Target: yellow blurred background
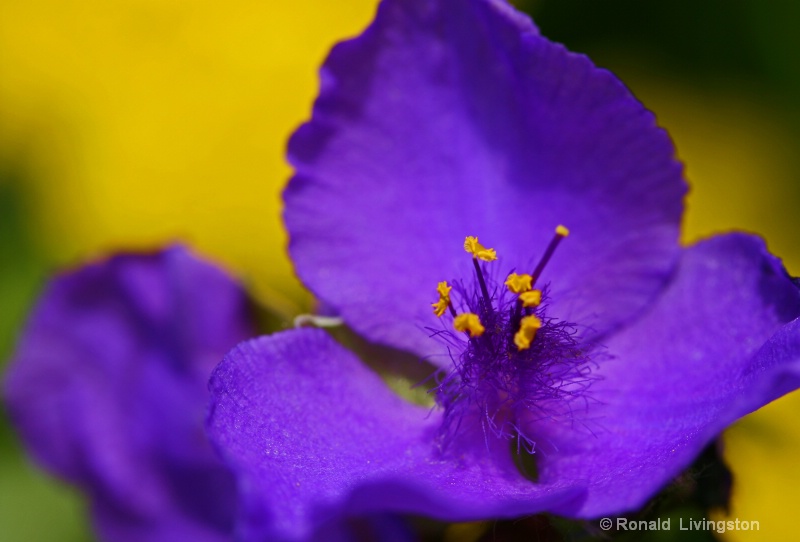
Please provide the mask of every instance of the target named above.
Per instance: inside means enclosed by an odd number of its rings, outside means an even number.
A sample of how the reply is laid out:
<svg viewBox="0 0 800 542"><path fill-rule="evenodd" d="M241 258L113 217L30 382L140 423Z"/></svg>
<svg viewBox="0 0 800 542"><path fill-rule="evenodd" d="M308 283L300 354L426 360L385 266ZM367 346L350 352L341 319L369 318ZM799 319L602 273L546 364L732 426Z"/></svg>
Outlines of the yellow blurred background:
<svg viewBox="0 0 800 542"><path fill-rule="evenodd" d="M5 0L0 21L0 47L3 74L0 83L0 112L2 116L0 160L24 174L29 216L25 218L36 247L52 262L72 264L92 256L126 247L154 246L169 240L182 240L228 264L259 290L296 299L302 296L283 251L286 239L280 224L279 192L290 172L283 158L285 142L295 127L308 116L317 85L317 70L333 41L358 33L371 19L375 0L275 2L253 1L215 2L205 1L151 0L59 2L50 0Z"/></svg>
<svg viewBox="0 0 800 542"><path fill-rule="evenodd" d="M2 356L7 359L24 314L49 271L122 249L150 247L180 240L231 268L267 304L287 315L309 306L310 299L293 276L285 251L286 236L281 227L279 194L290 173L283 156L288 135L308 116L317 88L317 69L333 42L357 33L372 17L377 0L228 1L132 0L60 2L53 0L4 0L0 13L0 223L2 229ZM721 57L724 70L707 74L703 64L682 66L680 52L669 54L668 34L653 45L635 34L628 41L612 40L600 32L575 35L581 1L540 0L521 4L536 16L544 33L616 70L673 135L691 183L684 237L686 242L717 232L738 228L762 233L793 274L800 274L797 135L794 124L800 117L791 98L794 79L780 79L782 44L753 38L751 48L766 68L748 72L758 62ZM800 495L800 473L793 461L800 453L799 393L746 418L726 434L727 454L737 477L732 517L761 520L764 540L794 540L794 499ZM0 428L0 540L27 540L83 540L89 536L76 495L32 469L5 423ZM604 7L608 34L645 22L629 22L620 14L629 2L622 0ZM689 2L674 2L680 20L705 22L707 14L694 11ZM757 37L770 18L755 9L742 16ZM713 32L698 30L697 51L704 51L701 39L724 40L725 20ZM761 539L731 532L730 540Z"/></svg>

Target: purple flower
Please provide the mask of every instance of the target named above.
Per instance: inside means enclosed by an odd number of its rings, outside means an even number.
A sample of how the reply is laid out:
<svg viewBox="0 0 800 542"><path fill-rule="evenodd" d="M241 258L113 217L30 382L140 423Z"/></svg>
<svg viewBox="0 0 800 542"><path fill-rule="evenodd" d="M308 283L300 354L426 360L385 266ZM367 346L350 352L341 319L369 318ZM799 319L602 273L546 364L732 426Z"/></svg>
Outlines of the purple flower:
<svg viewBox="0 0 800 542"><path fill-rule="evenodd" d="M214 367L232 346L254 335L253 315L244 290L222 271L178 247L147 255L121 255L60 276L50 283L30 317L4 383L4 397L12 420L33 456L47 469L83 490L89 497L96 530L101 540L164 542L184 541L215 542L233 539L237 496L234 476L222 463L207 440L203 424L208 406L208 379ZM404 521L385 514L374 514L348 521L328 521L311 539L351 541L360 531L397 542L411 539Z"/></svg>
<svg viewBox="0 0 800 542"><path fill-rule="evenodd" d="M680 471L731 422L800 385L800 293L760 239L740 233L716 237L684 250L677 243L685 186L669 137L614 76L541 37L530 21L500 0L384 0L372 25L360 37L335 47L322 70L322 89L311 120L292 137L288 155L297 172L285 193L290 250L300 277L319 299L367 339L414 353L437 366L434 409L414 405L392 393L377 375L321 330L293 330L243 343L228 355L211 378L210 436L238 477L241 510L238 527L241 540L301 540L333 518L379 511L398 511L454 521L548 512L584 519L636 509ZM516 466L524 448L535 453L537 476L524 476ZM567 224L572 232L549 257L537 257L566 234L558 225Z"/></svg>
<svg viewBox="0 0 800 542"><path fill-rule="evenodd" d="M207 381L212 369L233 345L253 335L247 300L242 290L226 274L177 247L159 253L119 256L58 277L49 284L28 321L5 381L4 393L10 416L32 455L50 471L84 490L89 496L95 525L101 539L119 541L229 541L236 507L235 479L214 453L202 428L208 402Z"/></svg>

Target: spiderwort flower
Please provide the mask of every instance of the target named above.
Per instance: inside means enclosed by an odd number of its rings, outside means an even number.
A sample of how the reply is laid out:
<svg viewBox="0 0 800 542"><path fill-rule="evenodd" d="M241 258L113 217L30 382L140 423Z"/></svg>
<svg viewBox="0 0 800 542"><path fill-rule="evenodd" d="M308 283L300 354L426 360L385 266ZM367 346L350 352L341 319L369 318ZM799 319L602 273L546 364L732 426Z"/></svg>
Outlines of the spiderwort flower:
<svg viewBox="0 0 800 542"><path fill-rule="evenodd" d="M244 290L220 270L177 247L147 255L122 255L59 276L47 286L23 333L3 387L10 417L33 456L48 469L88 493L95 526L101 539L119 541L230 540L237 497L232 476L216 456L202 429L208 397L206 384L212 369L230 347L254 334Z"/></svg>
<svg viewBox="0 0 800 542"><path fill-rule="evenodd" d="M682 469L732 421L800 385L800 293L760 239L739 233L713 238L684 250L677 243L685 184L670 141L651 116L611 74L540 36L531 22L500 0L384 0L372 25L360 37L335 47L322 69L322 87L311 119L291 139L288 153L296 172L285 193L290 250L300 277L324 303L367 339L415 353L440 367L434 410L408 403L391 392L375 374L321 330L293 330L243 343L231 352L212 374L208 433L238 477L242 511L237 529L242 540L300 540L329 519L383 509L453 520L515 516L545 511L587 519L636 509ZM523 448L536 452L536 479L524 476L515 464Z"/></svg>

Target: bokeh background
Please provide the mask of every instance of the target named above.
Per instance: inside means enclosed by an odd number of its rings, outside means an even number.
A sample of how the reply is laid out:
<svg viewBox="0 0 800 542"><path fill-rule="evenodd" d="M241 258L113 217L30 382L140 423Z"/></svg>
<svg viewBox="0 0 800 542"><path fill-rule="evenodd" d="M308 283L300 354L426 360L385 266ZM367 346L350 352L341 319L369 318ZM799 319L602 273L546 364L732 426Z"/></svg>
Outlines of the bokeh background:
<svg viewBox="0 0 800 542"><path fill-rule="evenodd" d="M0 350L0 368L12 353L15 337L42 283L50 273L121 249L146 248L180 240L223 263L246 282L259 299L279 313L289 315L310 306L310 298L294 278L285 252L286 234L281 230L279 192L291 172L283 159L285 139L308 114L317 88L316 71L333 42L358 33L372 17L377 0L296 0L292 2L177 0L3 0L0 6ZM683 238L687 243L719 231L742 229L761 233L792 274L800 276L800 152L800 3L795 0L603 0L523 0L516 3L532 14L544 34L617 73L672 133L691 185ZM731 517L761 521L760 533L727 533L725 540L796 540L796 499L800 498L800 394L795 393L742 420L725 434L725 455L736 476ZM92 541L81 496L38 471L25 456L4 416L0 412L0 541Z"/></svg>

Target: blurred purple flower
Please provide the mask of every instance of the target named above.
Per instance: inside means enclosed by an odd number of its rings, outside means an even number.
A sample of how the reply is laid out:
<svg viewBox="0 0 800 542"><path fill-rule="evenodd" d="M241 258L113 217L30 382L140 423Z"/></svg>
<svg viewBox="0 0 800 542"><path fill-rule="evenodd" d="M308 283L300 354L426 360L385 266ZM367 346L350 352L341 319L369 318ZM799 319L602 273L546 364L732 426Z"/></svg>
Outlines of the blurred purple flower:
<svg viewBox="0 0 800 542"><path fill-rule="evenodd" d="M241 540L301 540L331 518L387 510L453 520L516 516L546 511L582 519L636 509L680 471L731 422L800 385L800 293L760 239L740 233L716 237L684 250L677 245L685 185L668 136L614 76L541 37L531 22L500 0L384 0L372 25L358 38L336 46L322 69L322 88L311 120L292 137L288 155L297 172L285 193L290 249L300 277L319 298L365 338L417 354L442 368L434 410L414 405L393 394L375 374L321 330L293 330L243 343L229 354L212 376L209 434L239 481ZM545 269L547 304L523 311L502 284L508 272L529 273L557 223L573 230ZM450 313L438 320L430 308L436 284L447 278L455 287L448 295L454 312L474 312L485 332L471 323L475 338L452 331ZM464 236L478 234L500 257L481 265L463 252ZM512 341L525 314L540 320L529 348L521 349ZM538 471L535 481L519 473L517 448L534 449ZM486 285L472 278L478 268Z"/></svg>
<svg viewBox="0 0 800 542"><path fill-rule="evenodd" d="M28 321L6 378L4 393L10 416L32 455L50 471L84 490L89 496L95 525L101 539L119 541L229 541L236 504L235 480L215 454L204 433L203 423L208 401L207 382L213 368L232 346L253 335L246 295L226 274L177 247L159 253L119 256L58 277L49 284Z"/></svg>
<svg viewBox="0 0 800 542"><path fill-rule="evenodd" d="M9 414L31 454L47 469L87 493L97 533L102 540L130 542L218 541L233 540L237 495L234 477L218 458L207 439L203 424L208 406L208 379L214 367L235 344L255 335L249 302L242 288L220 269L195 257L182 248L174 248L147 255L120 255L60 276L49 284L26 325L4 383L4 398ZM403 520L382 513L350 519L337 517L321 526L310 539L347 542L377 536L384 540L403 542L411 538Z"/></svg>

